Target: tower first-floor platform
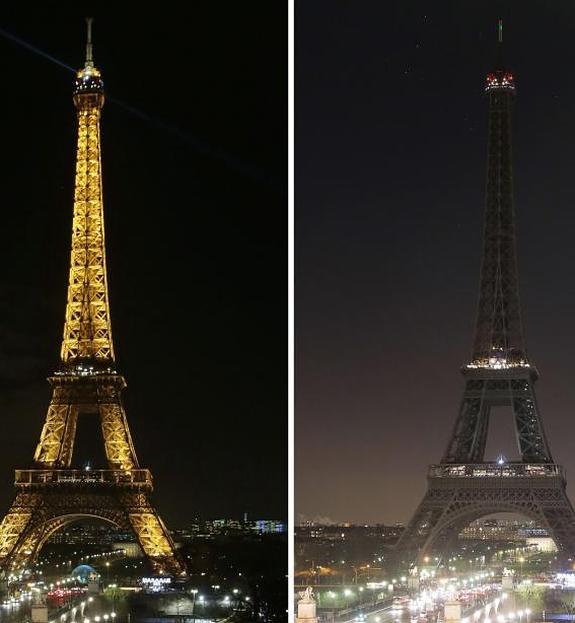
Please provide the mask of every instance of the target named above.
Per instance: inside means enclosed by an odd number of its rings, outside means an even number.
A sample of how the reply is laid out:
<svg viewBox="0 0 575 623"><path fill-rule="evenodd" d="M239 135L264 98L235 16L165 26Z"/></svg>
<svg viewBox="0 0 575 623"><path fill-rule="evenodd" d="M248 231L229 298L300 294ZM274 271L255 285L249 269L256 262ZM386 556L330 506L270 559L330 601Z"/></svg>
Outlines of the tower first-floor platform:
<svg viewBox="0 0 575 623"><path fill-rule="evenodd" d="M451 464L442 463L430 466L428 474L428 490L396 547L397 563L419 563L432 552L443 556L452 550L458 535L465 526L480 517L499 512L509 512L524 515L536 521L548 530L562 556L569 557L575 556L575 513L566 493L566 483L562 466L551 463L507 463L487 462L483 463Z"/></svg>
<svg viewBox="0 0 575 623"><path fill-rule="evenodd" d="M185 572L183 563L175 552L175 547L168 530L150 502L152 487L151 473L146 469L118 470L33 469L29 470L16 470L16 497L10 509L0 525L0 566L6 571L15 571L30 565L35 559L46 541L53 533L71 523L85 518L98 518L125 530L133 532L143 552L149 559L157 572L179 575Z"/></svg>

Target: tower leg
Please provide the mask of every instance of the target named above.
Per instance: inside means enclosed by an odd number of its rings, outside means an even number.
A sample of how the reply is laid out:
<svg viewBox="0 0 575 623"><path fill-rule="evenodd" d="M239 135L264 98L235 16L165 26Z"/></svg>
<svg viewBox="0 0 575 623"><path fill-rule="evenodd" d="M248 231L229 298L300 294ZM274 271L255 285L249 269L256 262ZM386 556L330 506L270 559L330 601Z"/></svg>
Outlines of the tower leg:
<svg viewBox="0 0 575 623"><path fill-rule="evenodd" d="M46 520L46 508L40 508L40 498L34 494L24 493L18 493L9 511L0 525L0 563L7 572L24 567L26 563L34 559L41 543Z"/></svg>
<svg viewBox="0 0 575 623"><path fill-rule="evenodd" d="M45 423L42 430L40 441L35 452L34 459L36 463L46 467L62 466L67 467L71 464L78 412L78 405L70 402L70 391L66 386L54 387L52 399L48 409Z"/></svg>
<svg viewBox="0 0 575 623"><path fill-rule="evenodd" d="M469 379L467 381L457 420L447 449L442 462L466 462L476 460L482 455L487 435L488 419L488 414L484 403L486 384L484 380Z"/></svg>
<svg viewBox="0 0 575 623"><path fill-rule="evenodd" d="M430 489L427 492L397 544L395 553L396 563L401 565L421 563L428 553L427 545L431 534L439 523L441 518L452 499L452 494L448 491Z"/></svg>
<svg viewBox="0 0 575 623"><path fill-rule="evenodd" d="M533 383L525 379L510 380L517 438L523 462L552 462L549 448L542 424L542 420L537 405Z"/></svg>
<svg viewBox="0 0 575 623"><path fill-rule="evenodd" d="M541 512L544 517L546 522L558 548L561 557L571 557L575 555L575 513L571 504L565 492L550 490L547 494L542 502Z"/></svg>
<svg viewBox="0 0 575 623"><path fill-rule="evenodd" d="M111 469L119 469L130 470L138 467L138 463L129 430L125 413L123 407L119 402L114 404L101 404L99 408L102 431L105 447L106 456Z"/></svg>
<svg viewBox="0 0 575 623"><path fill-rule="evenodd" d="M128 516L130 523L142 549L152 562L154 566L159 572L178 575L185 571L183 563L177 558L175 546L165 525L150 503L147 495L135 493L122 495L122 503Z"/></svg>
<svg viewBox="0 0 575 623"><path fill-rule="evenodd" d="M33 509L30 505L25 503L23 496L18 495L7 513L0 524L0 563L2 563L14 550L28 528L31 522L33 514Z"/></svg>

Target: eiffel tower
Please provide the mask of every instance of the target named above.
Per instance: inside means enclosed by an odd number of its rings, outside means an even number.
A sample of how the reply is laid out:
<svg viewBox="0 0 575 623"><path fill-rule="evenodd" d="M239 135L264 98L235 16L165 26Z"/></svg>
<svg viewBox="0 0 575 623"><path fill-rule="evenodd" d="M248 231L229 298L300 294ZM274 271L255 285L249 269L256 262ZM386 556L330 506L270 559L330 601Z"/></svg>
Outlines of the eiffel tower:
<svg viewBox="0 0 575 623"><path fill-rule="evenodd" d="M102 78L92 59L91 20L88 20L88 35L85 66L77 72L73 99L77 111L78 129L71 258L60 368L49 378L53 393L34 458L34 469L15 470L16 498L0 525L0 565L4 572L12 572L30 566L46 541L54 532L75 521L88 518L97 518L134 533L142 550L158 573L183 574L185 569L166 527L150 502L152 476L149 470L139 466L120 394L126 384L124 378L116 372L109 307L106 268L99 124L104 95ZM107 461L107 469L71 469L78 416L99 416Z"/></svg>
<svg viewBox="0 0 575 623"><path fill-rule="evenodd" d="M489 121L486 198L479 300L474 345L470 362L462 368L465 387L459 413L450 439L440 463L429 467L427 492L396 547L396 556L404 562L420 562L432 552L443 555L450 551L463 527L482 516L497 512L519 513L535 520L549 531L563 557L575 555L575 514L566 494L564 469L553 461L533 387L539 375L526 354L522 327L518 283L513 195L511 128L512 103L515 96L515 79L502 62L502 24L500 20L497 62L494 70L487 75L485 91L489 105ZM510 407L514 418L517 446L521 460L485 462L485 453L489 421L492 407Z"/></svg>

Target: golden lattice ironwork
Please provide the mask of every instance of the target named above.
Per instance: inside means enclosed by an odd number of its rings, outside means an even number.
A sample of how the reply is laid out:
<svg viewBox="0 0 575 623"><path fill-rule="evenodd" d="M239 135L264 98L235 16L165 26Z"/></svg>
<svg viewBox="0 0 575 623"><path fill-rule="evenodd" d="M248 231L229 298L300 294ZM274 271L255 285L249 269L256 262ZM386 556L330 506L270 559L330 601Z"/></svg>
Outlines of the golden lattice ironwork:
<svg viewBox="0 0 575 623"><path fill-rule="evenodd" d="M125 386L125 380L119 374L86 374L68 373L54 376L48 379L53 386L53 393L46 419L34 457L36 464L46 468L69 467L71 463L78 417L80 413L93 413L99 415L109 469L138 469L138 463L121 397L121 391Z"/></svg>
<svg viewBox="0 0 575 623"><path fill-rule="evenodd" d="M103 84L99 70L93 65L89 27L86 65L77 75L73 100L79 113L71 259L63 341L61 351L62 368L48 379L54 390L34 458L35 470L16 470L16 499L0 524L0 568L13 571L30 564L51 534L69 523L85 517L96 517L134 533L144 553L160 573L183 574L185 570L168 530L151 503L152 477L149 471L139 467L121 397L126 381L115 370L107 284L100 144L100 114L104 103ZM78 419L84 415L99 417L108 468L85 471L71 468Z"/></svg>
<svg viewBox="0 0 575 623"><path fill-rule="evenodd" d="M76 92L74 99L78 112L78 130L75 187L70 269L64 331L61 352L61 361L66 362L92 360L113 362L114 356L107 284L102 186L100 140L100 115L104 100L103 93L93 92ZM78 73L78 81L83 85L88 80L100 79L100 73L93 67L87 67Z"/></svg>
<svg viewBox="0 0 575 623"><path fill-rule="evenodd" d="M34 462L44 467L51 467L59 465L69 466L71 462L78 415L79 405L70 400L70 389L65 386L56 386L53 391L52 399L48 409L40 440L34 455Z"/></svg>

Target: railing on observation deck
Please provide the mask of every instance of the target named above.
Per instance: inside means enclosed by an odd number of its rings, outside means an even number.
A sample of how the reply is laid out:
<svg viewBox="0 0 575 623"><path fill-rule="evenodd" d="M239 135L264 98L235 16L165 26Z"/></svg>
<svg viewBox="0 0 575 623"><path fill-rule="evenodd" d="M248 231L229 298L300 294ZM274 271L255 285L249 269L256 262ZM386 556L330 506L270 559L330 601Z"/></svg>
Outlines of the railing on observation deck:
<svg viewBox="0 0 575 623"><path fill-rule="evenodd" d="M428 477L437 478L483 478L487 477L510 478L551 478L564 477L564 473L563 469L560 465L549 463L538 464L538 463L478 463L474 464L436 464L429 467Z"/></svg>
<svg viewBox="0 0 575 623"><path fill-rule="evenodd" d="M152 487L152 473L147 469L120 470L76 469L33 469L31 470L16 470L15 479L15 485L21 485L80 484L104 484Z"/></svg>

